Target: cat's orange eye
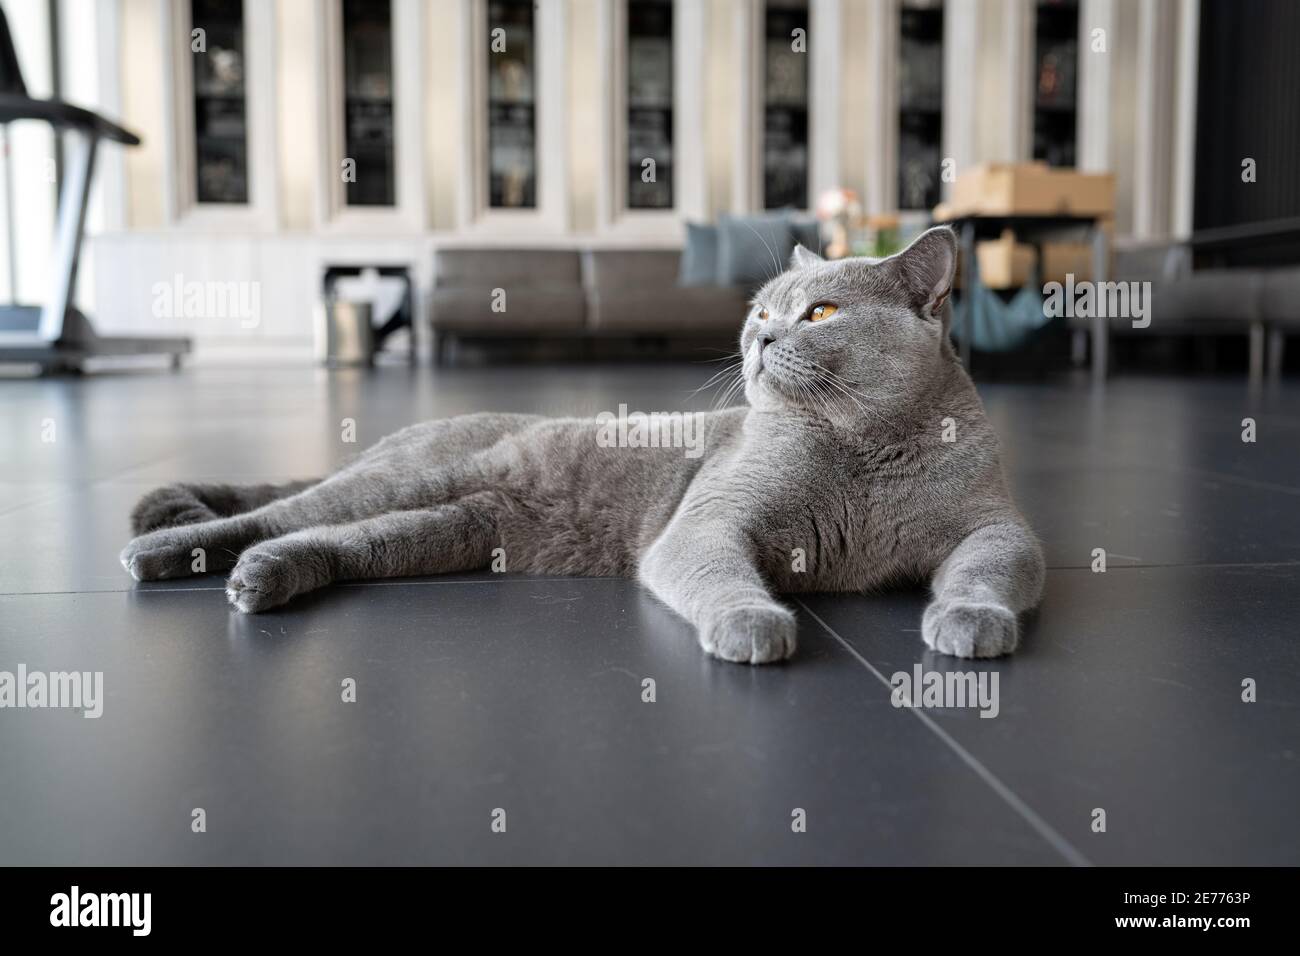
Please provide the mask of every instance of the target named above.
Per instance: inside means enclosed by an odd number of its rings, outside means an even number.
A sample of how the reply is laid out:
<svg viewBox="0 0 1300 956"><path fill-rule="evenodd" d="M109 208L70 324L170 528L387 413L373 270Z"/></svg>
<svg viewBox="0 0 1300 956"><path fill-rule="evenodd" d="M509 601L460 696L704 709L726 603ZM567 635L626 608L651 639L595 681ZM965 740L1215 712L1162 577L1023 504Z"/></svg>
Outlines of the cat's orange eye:
<svg viewBox="0 0 1300 956"><path fill-rule="evenodd" d="M761 309L758 314L758 319L765 321L769 319L769 312L765 309Z"/></svg>
<svg viewBox="0 0 1300 956"><path fill-rule="evenodd" d="M809 315L809 321L814 322L823 320L831 317L838 311L838 307L832 304L821 304L812 309Z"/></svg>

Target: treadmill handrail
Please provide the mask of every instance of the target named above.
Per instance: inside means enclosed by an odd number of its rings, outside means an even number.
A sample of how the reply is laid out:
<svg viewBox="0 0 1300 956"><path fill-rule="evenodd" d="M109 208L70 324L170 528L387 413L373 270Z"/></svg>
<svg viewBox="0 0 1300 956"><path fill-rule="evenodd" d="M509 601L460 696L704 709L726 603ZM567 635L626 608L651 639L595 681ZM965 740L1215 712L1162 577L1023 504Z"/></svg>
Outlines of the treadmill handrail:
<svg viewBox="0 0 1300 956"><path fill-rule="evenodd" d="M140 137L102 116L84 108L59 100L34 98L13 94L0 94L0 123L28 119L43 120L57 127L70 128L93 134L98 137L130 146L141 145Z"/></svg>

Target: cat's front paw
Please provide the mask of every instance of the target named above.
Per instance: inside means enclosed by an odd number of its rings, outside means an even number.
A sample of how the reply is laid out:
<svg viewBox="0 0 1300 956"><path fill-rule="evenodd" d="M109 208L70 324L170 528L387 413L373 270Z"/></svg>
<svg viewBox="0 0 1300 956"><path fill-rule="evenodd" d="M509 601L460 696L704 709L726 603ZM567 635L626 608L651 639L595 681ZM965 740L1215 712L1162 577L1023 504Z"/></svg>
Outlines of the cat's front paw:
<svg viewBox="0 0 1300 956"><path fill-rule="evenodd" d="M930 604L924 612L922 624L922 636L928 646L942 653L965 658L983 658L1000 656L1014 652L1018 642L1017 616L1008 608L995 604L939 600Z"/></svg>
<svg viewBox="0 0 1300 956"><path fill-rule="evenodd" d="M793 614L784 608L775 605L743 607L724 612L700 629L700 644L707 653L727 661L755 664L774 662L789 658L795 651L797 625Z"/></svg>
<svg viewBox="0 0 1300 956"><path fill-rule="evenodd" d="M168 528L148 533L135 538L121 551L119 558L123 566L136 581L150 581L187 576L194 573L194 539L183 529Z"/></svg>
<svg viewBox="0 0 1300 956"><path fill-rule="evenodd" d="M272 542L248 548L239 558L227 582L226 592L229 602L242 613L257 613L283 604L308 588L301 586L298 567L291 553Z"/></svg>

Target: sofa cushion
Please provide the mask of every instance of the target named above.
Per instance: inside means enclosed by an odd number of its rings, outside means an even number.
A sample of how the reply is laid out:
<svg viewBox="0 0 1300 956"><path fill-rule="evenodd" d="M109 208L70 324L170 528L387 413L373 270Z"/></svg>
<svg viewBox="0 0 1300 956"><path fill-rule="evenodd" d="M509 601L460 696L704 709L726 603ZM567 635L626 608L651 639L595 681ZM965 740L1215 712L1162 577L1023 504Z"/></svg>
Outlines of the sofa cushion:
<svg viewBox="0 0 1300 956"><path fill-rule="evenodd" d="M1190 253L1186 246L1180 243L1162 240L1146 241L1118 241L1114 247L1112 272L1113 278L1131 281L1170 279L1190 273Z"/></svg>
<svg viewBox="0 0 1300 956"><path fill-rule="evenodd" d="M820 228L820 223L814 219L791 219L789 223L792 236L794 242L815 253L822 254L822 244Z"/></svg>
<svg viewBox="0 0 1300 956"><path fill-rule="evenodd" d="M558 284L536 285L507 283L501 286L436 286L432 292L432 325L436 331L450 331L465 335L546 334L580 334L586 323L586 298L581 287ZM505 310L498 312L492 309L495 288L505 288Z"/></svg>
<svg viewBox="0 0 1300 956"><path fill-rule="evenodd" d="M535 283L580 285L581 279L580 254L575 250L482 248L478 249L438 249L435 254L435 285L442 286L507 287L511 285Z"/></svg>
<svg viewBox="0 0 1300 956"><path fill-rule="evenodd" d="M717 285L739 286L751 291L786 269L794 244L788 213L775 213L742 217L723 215L719 218L719 236Z"/></svg>
<svg viewBox="0 0 1300 956"><path fill-rule="evenodd" d="M1245 333L1251 323L1260 317L1260 273L1250 270L1203 270L1172 279L1152 281L1146 308L1150 324L1143 328L1133 328L1135 314L1109 317L1109 325L1117 332L1140 334L1192 334ZM1092 320L1086 316L1071 316L1067 323L1073 328L1089 328ZM1121 279L1116 282L1148 281L1135 279Z"/></svg>
<svg viewBox="0 0 1300 956"><path fill-rule="evenodd" d="M636 288L592 290L588 326L597 334L629 334L726 337L738 334L746 313L747 303L743 291L735 287L705 286L685 287L669 285L661 288Z"/></svg>
<svg viewBox="0 0 1300 956"><path fill-rule="evenodd" d="M592 249L583 254L584 284L591 290L616 290L632 288L645 288L660 289L676 284L682 254L676 250L654 249Z"/></svg>
<svg viewBox="0 0 1300 956"><path fill-rule="evenodd" d="M1201 270L1178 278L1153 282L1151 292L1151 329L1177 324L1202 325L1234 324L1243 327L1259 317L1259 273L1252 270Z"/></svg>
<svg viewBox="0 0 1300 956"><path fill-rule="evenodd" d="M681 286L711 286L717 283L719 231L717 226L692 223L686 223L687 233L686 244L681 256L677 284Z"/></svg>

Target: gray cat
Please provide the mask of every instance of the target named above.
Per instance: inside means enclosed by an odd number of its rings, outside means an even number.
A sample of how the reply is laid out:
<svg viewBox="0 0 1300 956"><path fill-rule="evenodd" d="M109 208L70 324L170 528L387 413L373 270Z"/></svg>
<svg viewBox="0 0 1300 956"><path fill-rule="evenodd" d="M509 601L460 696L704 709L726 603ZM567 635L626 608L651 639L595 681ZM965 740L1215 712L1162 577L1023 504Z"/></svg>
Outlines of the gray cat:
<svg viewBox="0 0 1300 956"><path fill-rule="evenodd" d="M1007 654L1018 645L1017 614L1038 604L1045 575L1039 545L1009 497L999 461L997 439L949 341L945 306L956 264L953 232L937 227L890 259L828 261L797 247L788 270L767 283L756 296L740 337L745 406L694 414L703 454L672 447L609 447L598 420L484 413L415 425L387 437L331 476L317 482L245 487L179 484L155 490L140 501L131 516L137 537L122 551L121 562L138 581L189 575L193 548L205 548L209 568L231 568L226 595L241 612L260 612L335 581L476 570L504 555L507 570L547 574L634 576L696 627L704 650L726 660L758 664L788 658L795 649L796 620L772 592L864 591L899 582L930 580L935 598L922 616L922 637L932 649L966 658Z"/></svg>

